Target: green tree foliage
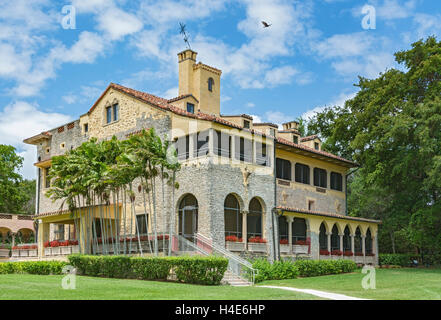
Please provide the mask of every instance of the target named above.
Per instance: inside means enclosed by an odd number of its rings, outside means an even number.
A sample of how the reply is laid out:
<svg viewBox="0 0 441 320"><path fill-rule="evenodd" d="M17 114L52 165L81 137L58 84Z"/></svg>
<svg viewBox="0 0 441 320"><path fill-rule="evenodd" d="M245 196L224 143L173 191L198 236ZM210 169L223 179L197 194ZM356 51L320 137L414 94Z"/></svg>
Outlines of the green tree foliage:
<svg viewBox="0 0 441 320"><path fill-rule="evenodd" d="M0 145L0 212L6 213L33 214L35 206L35 180L23 180L21 176L18 172L23 163L23 158L16 154L16 150L13 146L5 145Z"/></svg>
<svg viewBox="0 0 441 320"><path fill-rule="evenodd" d="M308 123L308 128L320 134L325 140L323 147L327 150L358 162L362 167L351 184L351 191L349 199L351 214L379 218L383 220L384 224L381 231L391 235L390 241L398 234L421 252L441 251L441 242L438 235L441 221L440 199L441 193L441 45L433 36L425 40L421 40L413 44L410 50L395 53L396 61L402 66L402 70L391 69L372 80L360 77L357 86L360 90L355 98L346 102L344 106L329 108L318 114Z"/></svg>

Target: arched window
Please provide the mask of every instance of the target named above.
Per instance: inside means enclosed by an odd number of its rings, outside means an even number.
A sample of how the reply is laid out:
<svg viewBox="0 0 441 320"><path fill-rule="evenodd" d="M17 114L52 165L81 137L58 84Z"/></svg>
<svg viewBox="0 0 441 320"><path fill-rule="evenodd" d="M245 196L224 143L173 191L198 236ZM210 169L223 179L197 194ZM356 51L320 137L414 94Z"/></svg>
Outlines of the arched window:
<svg viewBox="0 0 441 320"><path fill-rule="evenodd" d="M262 237L262 216L263 212L261 203L260 202L257 198L253 198L250 202L249 208L249 212L247 216L247 238L254 237Z"/></svg>
<svg viewBox="0 0 441 320"><path fill-rule="evenodd" d="M301 218L294 218L292 232L293 240L293 244L303 244L303 243L306 239L307 228L305 219Z"/></svg>
<svg viewBox="0 0 441 320"><path fill-rule="evenodd" d="M320 227L319 240L320 250L327 250L328 248L328 240L326 232L326 228L323 222Z"/></svg>
<svg viewBox="0 0 441 320"><path fill-rule="evenodd" d="M179 202L179 234L183 236L188 239L193 240L194 236L197 232L198 218L198 203L196 198L192 194L188 194Z"/></svg>
<svg viewBox="0 0 441 320"><path fill-rule="evenodd" d="M239 202L233 194L229 194L226 198L224 204L224 214L225 232L225 236L237 236L238 238L242 238L242 214L240 208Z"/></svg>
<svg viewBox="0 0 441 320"><path fill-rule="evenodd" d="M340 246L339 235L338 229L336 224L335 223L332 229L331 242L331 250L340 250Z"/></svg>
<svg viewBox="0 0 441 320"><path fill-rule="evenodd" d="M208 80L208 89L211 93L213 90L214 82L213 78L210 77Z"/></svg>
<svg viewBox="0 0 441 320"><path fill-rule="evenodd" d="M372 238L371 233L369 228L366 234L365 242L365 246L366 254L372 254Z"/></svg>
<svg viewBox="0 0 441 320"><path fill-rule="evenodd" d="M348 226L346 226L344 230L343 243L343 250L346 251L351 251L351 242L350 231Z"/></svg>
<svg viewBox="0 0 441 320"><path fill-rule="evenodd" d="M359 227L357 227L355 234L354 243L354 247L355 253L361 253L362 251L362 243L361 232Z"/></svg>

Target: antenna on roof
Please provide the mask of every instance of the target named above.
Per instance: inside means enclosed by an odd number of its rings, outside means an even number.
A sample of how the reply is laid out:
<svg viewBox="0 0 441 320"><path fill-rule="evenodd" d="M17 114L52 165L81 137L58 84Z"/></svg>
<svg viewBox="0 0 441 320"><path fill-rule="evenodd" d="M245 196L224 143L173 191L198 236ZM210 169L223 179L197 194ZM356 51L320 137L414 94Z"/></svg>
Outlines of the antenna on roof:
<svg viewBox="0 0 441 320"><path fill-rule="evenodd" d="M191 48L189 41L188 35L186 31L186 25L180 22L179 25L180 23L180 34L183 35L183 39L186 44L187 44L188 48L188 49L192 49Z"/></svg>

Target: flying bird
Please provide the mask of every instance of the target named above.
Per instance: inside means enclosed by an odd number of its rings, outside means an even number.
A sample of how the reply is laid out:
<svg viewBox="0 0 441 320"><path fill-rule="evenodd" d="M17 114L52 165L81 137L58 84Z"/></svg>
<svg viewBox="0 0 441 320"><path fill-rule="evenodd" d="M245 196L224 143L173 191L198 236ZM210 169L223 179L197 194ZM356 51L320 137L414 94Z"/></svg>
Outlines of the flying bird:
<svg viewBox="0 0 441 320"><path fill-rule="evenodd" d="M271 26L273 24L268 24L267 22L263 21L260 22L263 24L263 28L267 28Z"/></svg>

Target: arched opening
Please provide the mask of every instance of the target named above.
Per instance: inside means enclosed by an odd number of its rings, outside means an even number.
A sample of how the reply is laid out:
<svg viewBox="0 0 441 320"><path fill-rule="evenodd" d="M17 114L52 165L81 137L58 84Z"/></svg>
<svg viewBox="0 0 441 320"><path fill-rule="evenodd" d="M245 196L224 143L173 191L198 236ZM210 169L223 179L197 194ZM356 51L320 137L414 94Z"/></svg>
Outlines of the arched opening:
<svg viewBox="0 0 441 320"><path fill-rule="evenodd" d="M365 244L366 255L367 254L372 254L372 238L370 229L368 229L366 233Z"/></svg>
<svg viewBox="0 0 441 320"><path fill-rule="evenodd" d="M235 236L239 239L243 238L242 237L242 214L240 209L240 205L238 200L233 194L229 194L226 198L224 202L224 214L225 232L225 236Z"/></svg>
<svg viewBox="0 0 441 320"><path fill-rule="evenodd" d="M358 252L358 254L362 253L362 241L361 232L359 227L358 226L355 233L354 242L354 248L356 255Z"/></svg>
<svg viewBox="0 0 441 320"><path fill-rule="evenodd" d="M35 239L33 230L25 228L21 228L17 233L16 238L17 243L31 243L35 242Z"/></svg>
<svg viewBox="0 0 441 320"><path fill-rule="evenodd" d="M324 224L325 223L321 223L320 227L319 240L320 250L328 250L328 238L326 232L326 228Z"/></svg>
<svg viewBox="0 0 441 320"><path fill-rule="evenodd" d="M288 224L287 220L285 216L279 216L278 218L279 234L279 238L280 244L289 244L289 237Z"/></svg>
<svg viewBox="0 0 441 320"><path fill-rule="evenodd" d="M8 244L12 242L12 233L10 229L5 227L0 227L0 243L4 244Z"/></svg>
<svg viewBox="0 0 441 320"><path fill-rule="evenodd" d="M247 239L251 238L252 237L262 237L262 217L263 211L262 206L260 202L257 198L253 198L250 202L249 207L249 212L247 216Z"/></svg>
<svg viewBox="0 0 441 320"><path fill-rule="evenodd" d="M331 240L331 250L340 250L339 235L338 228L336 224L335 223L332 229Z"/></svg>
<svg viewBox="0 0 441 320"><path fill-rule="evenodd" d="M292 229L293 237L293 244L301 245L305 245L307 243L305 243L307 236L307 231L306 220L302 218L294 218Z"/></svg>
<svg viewBox="0 0 441 320"><path fill-rule="evenodd" d="M208 80L208 89L211 93L213 90L214 82L213 78L210 77Z"/></svg>
<svg viewBox="0 0 441 320"><path fill-rule="evenodd" d="M179 202L179 235L180 235L190 240L193 240L196 233L197 233L198 221L198 203L196 198L192 194L188 194Z"/></svg>
<svg viewBox="0 0 441 320"><path fill-rule="evenodd" d="M344 230L343 243L343 251L351 251L351 242L350 231L348 226L346 226Z"/></svg>

